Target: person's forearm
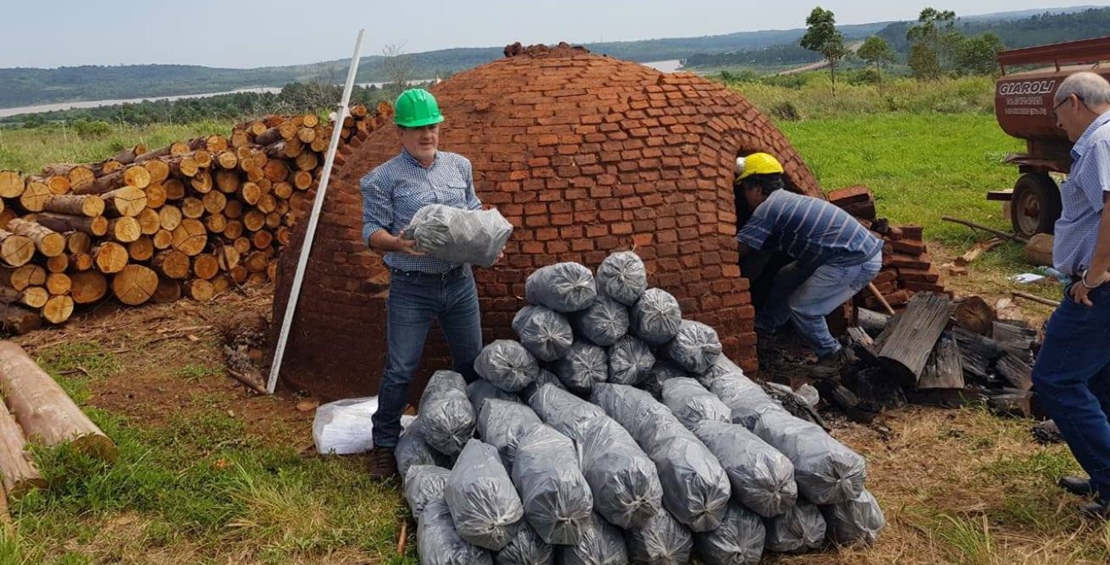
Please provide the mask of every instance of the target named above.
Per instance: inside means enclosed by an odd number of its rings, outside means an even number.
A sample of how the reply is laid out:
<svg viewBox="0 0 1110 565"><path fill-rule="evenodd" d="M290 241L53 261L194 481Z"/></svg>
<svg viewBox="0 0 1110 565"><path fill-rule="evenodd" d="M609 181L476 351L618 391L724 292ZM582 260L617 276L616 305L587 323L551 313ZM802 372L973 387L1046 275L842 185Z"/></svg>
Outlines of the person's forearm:
<svg viewBox="0 0 1110 565"><path fill-rule="evenodd" d="M1101 216L1096 246L1093 255L1091 264L1088 271L1091 276L1087 279L1090 283L1099 280L1094 277L1102 277L1110 268L1110 205L1104 202L1104 207ZM1109 196L1106 200L1110 200Z"/></svg>
<svg viewBox="0 0 1110 565"><path fill-rule="evenodd" d="M380 229L370 235L369 242L370 247L376 250L387 252L393 252L402 251L399 242L399 237L393 235L384 229Z"/></svg>

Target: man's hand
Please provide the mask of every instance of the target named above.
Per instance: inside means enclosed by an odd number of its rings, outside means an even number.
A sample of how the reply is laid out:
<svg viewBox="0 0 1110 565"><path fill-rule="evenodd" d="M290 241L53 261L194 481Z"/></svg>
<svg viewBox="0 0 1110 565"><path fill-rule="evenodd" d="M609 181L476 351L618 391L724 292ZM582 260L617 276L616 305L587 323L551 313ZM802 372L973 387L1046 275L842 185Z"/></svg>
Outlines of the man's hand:
<svg viewBox="0 0 1110 565"><path fill-rule="evenodd" d="M1094 289L1087 287L1098 287L1107 282L1110 277L1105 271L1100 274L1096 275L1089 272L1084 275L1081 280L1072 285L1071 296L1075 302L1090 307L1094 305L1089 298L1089 292Z"/></svg>
<svg viewBox="0 0 1110 565"><path fill-rule="evenodd" d="M396 252L404 253L413 256L421 257L427 254L416 249L416 241L403 238L404 237L397 236L394 243Z"/></svg>

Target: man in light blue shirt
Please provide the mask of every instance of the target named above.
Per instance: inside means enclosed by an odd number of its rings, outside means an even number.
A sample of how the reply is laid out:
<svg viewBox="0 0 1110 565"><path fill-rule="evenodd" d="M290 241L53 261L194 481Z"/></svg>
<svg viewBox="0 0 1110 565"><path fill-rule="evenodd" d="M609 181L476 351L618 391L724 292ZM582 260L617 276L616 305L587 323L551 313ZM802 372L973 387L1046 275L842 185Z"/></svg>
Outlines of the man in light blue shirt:
<svg viewBox="0 0 1110 565"><path fill-rule="evenodd" d="M756 328L764 333L772 331L789 320L820 359L812 374L821 378L835 376L846 361L845 351L829 331L825 317L871 282L882 267L882 242L847 212L823 200L786 191L782 178L783 166L772 156L765 153L756 153L737 160L737 198L743 198L752 214L737 233L741 258L753 250L783 252L795 260L776 275L774 287L765 305L757 315Z"/></svg>
<svg viewBox="0 0 1110 565"><path fill-rule="evenodd" d="M384 253L384 262L392 271L387 308L387 362L378 393L378 408L372 419L373 450L369 469L374 479L385 480L397 475L394 452L401 429L400 417L408 402L410 384L421 359L426 338L434 320L438 319L450 349L454 370L473 380L473 362L482 349L481 320L476 286L470 265L453 263L425 255L415 249L415 241L403 238L401 233L422 206L440 204L476 211L482 207L474 188L471 163L463 156L438 150L439 125L444 119L433 96L423 89L411 89L401 94L395 105L395 122L399 129L403 149L399 155L377 167L360 180L363 199L363 238L371 248Z"/></svg>
<svg viewBox="0 0 1110 565"><path fill-rule="evenodd" d="M1071 492L1096 495L1095 500L1080 509L1085 515L1105 520L1110 513L1110 347L1110 229L1110 144L1110 84L1098 74L1083 72L1071 75L1061 83L1054 97L1054 116L1058 125L1074 143L1071 153L1073 160L1069 179L1061 186L1062 214L1055 226L1053 258L1056 269L1078 279L1065 290L1064 300L1049 320L1044 342L1033 370L1033 379L1037 402L1052 416L1075 457L1091 478L1063 477L1059 484Z"/></svg>

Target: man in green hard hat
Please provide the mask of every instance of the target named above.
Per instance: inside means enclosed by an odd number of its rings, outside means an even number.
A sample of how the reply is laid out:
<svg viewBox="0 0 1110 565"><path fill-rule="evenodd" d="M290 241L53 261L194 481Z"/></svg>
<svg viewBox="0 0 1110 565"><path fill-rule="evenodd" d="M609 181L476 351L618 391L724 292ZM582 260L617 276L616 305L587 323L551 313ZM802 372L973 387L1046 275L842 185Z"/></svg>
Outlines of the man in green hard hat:
<svg viewBox="0 0 1110 565"><path fill-rule="evenodd" d="M382 481L398 475L394 452L401 429L400 417L408 402L410 384L421 359L426 338L433 321L438 319L451 352L454 368L470 381L474 379L473 363L483 347L478 296L470 264L453 263L424 255L416 250L414 241L402 237L402 232L419 209L428 204L440 204L476 211L482 206L475 193L471 162L460 155L438 150L440 126L444 119L432 94L422 89L409 89L396 99L394 122L399 130L402 149L399 155L377 167L361 179L363 202L363 240L380 253L392 273L387 308L387 362L378 393L378 408L372 419L373 450L370 464L371 476Z"/></svg>

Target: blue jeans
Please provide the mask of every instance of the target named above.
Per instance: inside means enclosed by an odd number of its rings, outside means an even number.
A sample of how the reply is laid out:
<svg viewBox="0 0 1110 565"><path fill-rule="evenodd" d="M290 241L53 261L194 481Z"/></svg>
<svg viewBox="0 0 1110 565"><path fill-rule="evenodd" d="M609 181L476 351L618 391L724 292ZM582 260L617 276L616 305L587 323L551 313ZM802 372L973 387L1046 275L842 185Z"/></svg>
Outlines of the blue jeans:
<svg viewBox="0 0 1110 565"><path fill-rule="evenodd" d="M438 319L450 349L454 370L464 375L468 382L474 379L473 363L483 347L479 304L474 278L469 264L447 276L403 274L397 271L392 272L387 308L387 364L378 393L378 408L372 419L374 447L394 448L401 430L400 417L408 402L409 386L420 363L427 335L434 320Z"/></svg>
<svg viewBox="0 0 1110 565"><path fill-rule="evenodd" d="M824 317L850 299L875 278L882 267L881 251L866 262L855 266L821 265L815 269L794 263L783 268L776 277L773 290L761 313L757 317L756 324L760 329L772 330L791 320L798 332L820 358L837 353L842 346L830 333Z"/></svg>
<svg viewBox="0 0 1110 565"><path fill-rule="evenodd" d="M1110 288L1105 285L1089 292L1093 307L1087 307L1072 300L1068 288L1061 304L1050 318L1042 347L1033 369L1033 379L1036 400L1055 421L1076 459L1089 475L1102 501L1110 501L1110 359Z"/></svg>

